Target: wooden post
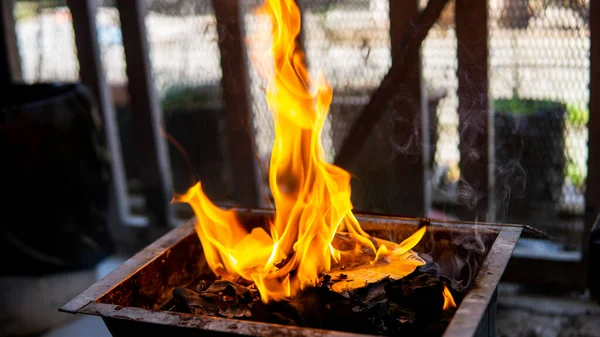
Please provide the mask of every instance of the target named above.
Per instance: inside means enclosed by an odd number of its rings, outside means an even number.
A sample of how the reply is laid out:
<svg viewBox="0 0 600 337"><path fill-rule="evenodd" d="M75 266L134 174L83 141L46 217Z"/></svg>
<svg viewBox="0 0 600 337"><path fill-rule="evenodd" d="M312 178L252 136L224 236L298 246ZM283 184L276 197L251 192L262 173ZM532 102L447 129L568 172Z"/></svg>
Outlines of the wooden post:
<svg viewBox="0 0 600 337"><path fill-rule="evenodd" d="M2 11L0 14L0 75L0 84L4 85L12 83L12 75L11 68L8 55L9 54L8 50L6 34L5 31L6 22L5 16L7 9L3 2L1 5L0 11Z"/></svg>
<svg viewBox="0 0 600 337"><path fill-rule="evenodd" d="M427 184L430 174L428 166L429 154L429 147L428 116L423 91L421 67L421 55L420 48L409 51L415 55L404 56L416 60L408 71L407 77L398 89L398 94L401 98L393 102L397 112L393 122L394 142L407 151L397 152L393 161L394 173L399 181L403 181L402 188L394 187L395 208L391 211L404 216L428 216L430 204L430 192ZM419 1L415 0L399 1L390 0L389 4L392 63L401 62L403 43L411 34L419 15Z"/></svg>
<svg viewBox="0 0 600 337"><path fill-rule="evenodd" d="M358 116L335 158L335 164L344 168L350 167L355 158L355 154L358 153L385 111L388 111L391 103L397 96L397 88L403 84L411 70L420 62L419 53L421 46L429 31L439 17L449 0L429 0L426 7L420 14L417 21L408 34L400 43L395 42L392 66L381 82L381 84ZM397 0L391 2L398 2Z"/></svg>
<svg viewBox="0 0 600 337"><path fill-rule="evenodd" d="M493 127L493 115L490 104L489 94L488 21L488 2L477 0L456 0L455 14L457 42L458 68L459 127L460 143L460 169L461 175L458 194L461 219L473 221L490 221L494 220L493 193L494 162L493 151L494 134Z"/></svg>
<svg viewBox="0 0 600 337"><path fill-rule="evenodd" d="M162 123L162 113L155 91L145 24L145 16L146 12L144 2L140 0L117 0L116 5L119 11L126 62L126 71L128 78L128 86L134 131L136 140L139 170L143 193L146 198L146 208L151 216L150 223L162 228L168 227L172 219L169 204L172 197L172 181L167 149L165 140L161 135L160 130Z"/></svg>
<svg viewBox="0 0 600 337"><path fill-rule="evenodd" d="M590 53L589 116L588 127L589 137L588 142L587 175L585 198L585 225L582 239L583 241L582 249L584 264L587 268L589 247L590 233L595 220L600 214L600 40L600 22L591 18L597 18L600 13L600 1L594 0L590 2L589 14L590 38Z"/></svg>
<svg viewBox="0 0 600 337"><path fill-rule="evenodd" d="M96 0L67 0L67 4L71 12L79 62L80 76L82 83L91 89L94 94L103 119L103 125L108 149L110 153L111 163L111 179L118 222L112 230L114 235L119 236L122 225L126 223L129 213L126 181L116 118L110 91L105 79L100 57L96 27Z"/></svg>
<svg viewBox="0 0 600 337"><path fill-rule="evenodd" d="M258 166L255 156L255 140L252 122L252 111L251 107L247 61L244 42L244 23L240 7L239 0L213 0L212 2L216 18L221 59L223 96L225 109L229 151L234 187L238 203L245 207L258 207L260 203L259 196L260 187Z"/></svg>
<svg viewBox="0 0 600 337"><path fill-rule="evenodd" d="M15 28L14 11L14 0L2 0L0 4L0 18L1 22L0 31L0 39L2 43L2 55L0 55L2 59L2 74L0 74L0 80L8 79L14 82L18 82L22 80L22 76L21 67Z"/></svg>

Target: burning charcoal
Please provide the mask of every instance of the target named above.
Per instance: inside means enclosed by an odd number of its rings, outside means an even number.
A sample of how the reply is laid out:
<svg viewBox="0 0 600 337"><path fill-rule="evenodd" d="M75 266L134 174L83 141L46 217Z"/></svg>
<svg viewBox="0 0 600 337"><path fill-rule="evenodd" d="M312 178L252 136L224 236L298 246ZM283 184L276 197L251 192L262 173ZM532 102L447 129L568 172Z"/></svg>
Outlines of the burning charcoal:
<svg viewBox="0 0 600 337"><path fill-rule="evenodd" d="M252 302L252 295L247 287L237 284L227 280L219 280L212 283L205 291L201 292L201 295L206 297L215 296L221 296L220 301L232 301L236 300L244 302Z"/></svg>
<svg viewBox="0 0 600 337"><path fill-rule="evenodd" d="M373 310L375 307L383 305L387 303L387 295L385 289L385 282L368 286L362 293L366 293L362 296L357 296L352 300L357 304L352 307L352 311L359 312L367 312Z"/></svg>
<svg viewBox="0 0 600 337"><path fill-rule="evenodd" d="M321 284L320 287L324 289L328 289L330 286L332 282L332 277L329 275L326 274L322 276Z"/></svg>
<svg viewBox="0 0 600 337"><path fill-rule="evenodd" d="M416 318L415 312L407 308L391 302L390 303L387 310L382 318L385 324L388 329L387 335L411 335L411 331L415 328Z"/></svg>
<svg viewBox="0 0 600 337"><path fill-rule="evenodd" d="M280 313L273 313L273 316L278 320L276 323L288 325L292 325L293 326L297 325L295 321L287 317L286 317Z"/></svg>
<svg viewBox="0 0 600 337"><path fill-rule="evenodd" d="M339 308L349 311L349 303L347 299L331 291L324 285L319 287L307 288L294 297L288 300L277 302L271 302L266 306L273 314L277 313L279 318L283 317L283 320L295 322L295 325L304 326L319 327L323 328L328 316Z"/></svg>
<svg viewBox="0 0 600 337"><path fill-rule="evenodd" d="M219 314L231 319L232 318L250 317L252 316L252 312L248 304L234 304L229 306L224 309L219 309Z"/></svg>
<svg viewBox="0 0 600 337"><path fill-rule="evenodd" d="M424 325L421 330L420 332L423 337L429 337L440 336L443 334L447 327L449 323L449 321L440 321L436 322L432 322Z"/></svg>
<svg viewBox="0 0 600 337"><path fill-rule="evenodd" d="M253 302L261 301L260 293L259 292L255 284L251 284L253 285L248 286L248 289L251 296L250 296Z"/></svg>
<svg viewBox="0 0 600 337"><path fill-rule="evenodd" d="M208 282L205 280L201 280L195 288L195 289L197 292L201 292L205 291L208 287Z"/></svg>
<svg viewBox="0 0 600 337"><path fill-rule="evenodd" d="M223 291L229 286L233 287L236 292L241 291L239 292L247 291L247 288L227 280L218 280L214 282L205 290L208 292L212 292L214 293Z"/></svg>
<svg viewBox="0 0 600 337"><path fill-rule="evenodd" d="M194 282L189 286L186 288L194 290L199 293L205 290L215 281L216 277L217 276L212 273L212 272L210 273L204 273L200 275L199 279Z"/></svg>
<svg viewBox="0 0 600 337"><path fill-rule="evenodd" d="M356 246L356 242L355 240L351 238L349 233L345 233L339 232L335 234L334 239L332 243L333 247L341 251L350 251L354 250Z"/></svg>
<svg viewBox="0 0 600 337"><path fill-rule="evenodd" d="M299 318L299 325L334 330L349 331L357 333L367 333L375 329L373 325L372 318L380 317L374 310L358 312L352 311L353 301L322 287L320 288L310 288L303 291L297 296L288 302L288 305L296 311Z"/></svg>
<svg viewBox="0 0 600 337"><path fill-rule="evenodd" d="M397 323L404 324L410 324L415 323L416 318L414 312L410 310L395 303L391 303L388 307L386 314L386 316L390 317L397 321Z"/></svg>
<svg viewBox="0 0 600 337"><path fill-rule="evenodd" d="M280 268L281 268L287 264L293 257L293 253L286 257L286 258L279 262L280 263L275 264L275 267Z"/></svg>
<svg viewBox="0 0 600 337"><path fill-rule="evenodd" d="M429 322L434 321L439 319L441 315L444 302L443 294L443 283L428 273L424 273L419 275L407 278L388 284L386 290L389 298L400 305L408 308L414 311L418 321Z"/></svg>
<svg viewBox="0 0 600 337"><path fill-rule="evenodd" d="M381 283L383 284L376 284L369 288L365 301L370 303L374 302L377 303L382 301L383 300L387 300L387 295L385 291L385 284Z"/></svg>
<svg viewBox="0 0 600 337"><path fill-rule="evenodd" d="M221 296L221 301L228 302L234 302L236 299L236 297L229 295L225 295Z"/></svg>
<svg viewBox="0 0 600 337"><path fill-rule="evenodd" d="M216 315L219 310L218 306L214 303L204 298L198 293L192 290L184 288L177 288L173 290L174 303L187 307L190 312L199 314L204 315Z"/></svg>
<svg viewBox="0 0 600 337"><path fill-rule="evenodd" d="M234 283L235 283L241 286L248 287L255 284L253 283L255 282L247 280L241 277L238 277Z"/></svg>

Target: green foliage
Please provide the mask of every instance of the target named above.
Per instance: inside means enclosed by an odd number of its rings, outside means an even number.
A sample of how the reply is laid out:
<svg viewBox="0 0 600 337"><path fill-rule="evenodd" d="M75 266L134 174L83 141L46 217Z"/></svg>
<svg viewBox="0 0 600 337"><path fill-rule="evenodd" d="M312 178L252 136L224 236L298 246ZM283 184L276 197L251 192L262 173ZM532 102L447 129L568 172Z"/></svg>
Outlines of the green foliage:
<svg viewBox="0 0 600 337"><path fill-rule="evenodd" d="M38 5L36 4L31 4L15 3L15 7L14 12L15 21L20 22L18 21L28 20L34 18L37 14L37 10Z"/></svg>
<svg viewBox="0 0 600 337"><path fill-rule="evenodd" d="M39 15L43 10L58 7L65 6L65 3L63 1L55 0L47 0L43 1L35 0L21 0L14 3L14 13L15 21L19 21L32 19Z"/></svg>
<svg viewBox="0 0 600 337"><path fill-rule="evenodd" d="M587 125L589 118L589 112L588 108L585 104L577 103L571 103L567 105L567 119L571 126L583 126Z"/></svg>
<svg viewBox="0 0 600 337"><path fill-rule="evenodd" d="M515 96L510 99L499 99L494 101L494 110L499 113L511 114L519 116L532 116L542 111L554 110L564 108L563 104L561 103L549 100L539 100L523 99Z"/></svg>
<svg viewBox="0 0 600 337"><path fill-rule="evenodd" d="M585 175L581 167L574 162L575 161L570 160L567 166L567 176L571 181L572 183L577 189L582 190L585 184Z"/></svg>
<svg viewBox="0 0 600 337"><path fill-rule="evenodd" d="M161 102L161 104L163 111L170 111L186 109L198 109L206 106L207 102L211 101L220 94L217 86L173 86L167 89Z"/></svg>

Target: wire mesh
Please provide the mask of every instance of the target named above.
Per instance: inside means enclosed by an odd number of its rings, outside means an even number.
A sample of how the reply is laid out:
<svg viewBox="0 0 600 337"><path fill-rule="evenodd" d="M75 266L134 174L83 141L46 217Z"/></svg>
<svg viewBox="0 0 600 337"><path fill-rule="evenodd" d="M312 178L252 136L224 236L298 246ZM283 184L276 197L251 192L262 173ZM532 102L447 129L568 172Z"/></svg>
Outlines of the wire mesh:
<svg viewBox="0 0 600 337"><path fill-rule="evenodd" d="M105 73L106 81L111 85L123 85L127 83L126 68L121 29L121 24L118 11L114 5L114 0L100 0L98 4L96 15L97 36L103 69Z"/></svg>
<svg viewBox="0 0 600 337"><path fill-rule="evenodd" d="M307 64L312 75L322 71L332 87L334 94L329 123L324 128L322 139L327 159L331 161L345 140L356 119L391 66L389 4L387 0L297 0L302 16L301 45L305 52ZM436 115L436 111L440 111L440 133L432 131L432 139L441 146L436 161L446 163L445 167L454 167L458 162L458 140L456 106L456 41L452 30L447 23L437 25L434 33L429 36L424 48L424 75L427 80L430 114ZM356 174L354 181L359 183L353 186L353 196L361 209L369 211L393 212L399 202L396 196L398 189L389 187L406 185L405 178L394 175L392 162L407 145L398 141L390 127L389 121L400 118L400 110L386 112L377 125L363 148L356 156L358 165L349 169ZM259 154L266 169L273 139L272 119L264 100L265 81L250 66L252 86L255 127ZM244 5L247 36L253 36L264 23L253 13L253 9L261 2L256 0L245 0ZM266 41L249 45L249 50L265 48ZM383 177L379 181L374 176Z"/></svg>
<svg viewBox="0 0 600 337"><path fill-rule="evenodd" d="M457 184L460 178L458 166L460 159L459 146L459 134L458 130L459 120L457 111L458 107L458 98L457 94L458 84L457 72L458 68L457 53L457 39L454 24L454 4L452 0L446 7L423 43L422 51L423 69L423 80L430 96L429 103L430 115L430 136L433 140L430 154L433 159L431 184L432 190L432 202L435 207L443 209L449 204L456 204ZM436 96L438 100L436 105Z"/></svg>
<svg viewBox="0 0 600 337"><path fill-rule="evenodd" d="M503 2L492 2L490 6L490 32L491 94L494 100L496 127L496 156L501 197L510 197L499 214L500 220L524 222L543 228L555 234L562 234L573 231L576 221L563 219L583 214L584 207L583 193L585 189L588 132L586 125L589 114L587 107L589 96L589 38L588 13L589 1L532 0L528 1L507 0Z"/></svg>
<svg viewBox="0 0 600 337"><path fill-rule="evenodd" d="M226 202L232 199L232 192L228 155L226 148L225 114L223 110L223 100L220 83L222 77L218 44L217 24L210 0L147 0L146 26L155 85L161 100L166 130L172 137L184 149L185 153L172 143L169 144L170 159L173 173L173 182L176 191L182 193L199 179L203 184L203 188L210 197L220 202Z"/></svg>
<svg viewBox="0 0 600 337"><path fill-rule="evenodd" d="M499 221L516 221L564 231L564 215L580 216L583 211L586 172L589 65L589 3L585 1L537 0L501 0L489 2L490 89L495 108L496 158L500 208ZM193 155L196 168L213 167L204 176L217 175L215 181L227 183L227 155L225 150L220 85L221 73L217 27L210 0L146 0L148 14L146 20L154 77L167 122L178 124L177 129L197 130L181 136ZM303 15L302 45L311 75L322 71L334 89L334 96L329 123L323 133L323 142L328 159L332 160L357 116L391 65L388 0L297 0ZM456 183L460 180L458 141L456 36L453 21L454 5L451 1L422 46L422 67L430 114L434 206L456 201ZM78 70L70 14L63 1L19 1L15 3L16 28L24 78L27 82L77 80ZM98 35L104 68L111 84L125 84L126 78L118 15L111 0L102 1L98 14ZM274 136L271 115L265 103L265 83L251 63L249 67L257 153L265 173ZM524 116L518 116L518 107L534 103L535 114L550 106L550 117L529 121L531 132L554 130L555 136L535 138L528 153L523 146L525 140L514 120L525 121ZM268 42L251 39L266 22L253 13L260 0L242 0L242 4L249 59ZM553 216L512 217L508 198L516 202L533 192L550 197L545 202L552 212L529 212ZM368 150L357 155L370 165L386 166L401 145L380 132L383 126L379 125L369 140L368 149L392 145L387 154L379 157ZM391 200L384 186L375 186L370 193L378 200ZM518 152L506 152L507 145L516 147ZM215 190L232 190L215 183ZM388 120L395 118L393 113L382 118ZM171 148L172 157L178 157L176 150ZM214 149L205 144L218 143Z"/></svg>
<svg viewBox="0 0 600 337"><path fill-rule="evenodd" d="M371 1L359 0L352 1L344 0L337 1L323 0L301 0L296 1L302 12L302 30L298 41L305 54L305 62L313 79L321 72L333 88L334 96L329 121L325 123L322 135L322 141L327 161L333 161L335 154L347 132L352 120L367 101L371 90L377 87L390 65L387 3L379 1L378 7L384 4L383 8L374 7ZM255 133L258 154L266 183L269 157L274 138L273 121L265 100L266 80L260 76L252 63L249 65ZM260 57L271 42L256 38L265 25L269 25L268 19L255 14L255 9L263 2L255 0L243 0L242 4L244 15L246 35L251 61ZM336 115L343 115L343 118L333 121Z"/></svg>
<svg viewBox="0 0 600 337"><path fill-rule="evenodd" d="M275 136L272 116L268 108L265 96L265 92L267 84L267 80L260 75L255 65L265 61L263 57L270 46L269 37L260 33L268 30L270 26L270 21L263 15L258 15L255 10L263 2L255 0L244 0L240 2L241 4L241 10L243 14L246 44L248 51L248 65L251 99L250 103L252 108L257 156L261 172L261 179L262 183L268 186L268 167L271 150Z"/></svg>
<svg viewBox="0 0 600 337"><path fill-rule="evenodd" d="M222 74L219 61L218 36L216 26L216 20L209 0L146 0L148 12L146 18L146 25L151 52L151 59L157 88L160 94L164 95L166 91L174 86L189 86L210 88L214 91L218 90L219 85ZM211 96L218 99L212 92Z"/></svg>
<svg viewBox="0 0 600 337"><path fill-rule="evenodd" d="M313 72L321 71L332 86L334 94L330 118L332 122L324 132L330 138L324 139L324 147L332 159L346 137L350 127L362 108L366 104L371 93L378 86L391 64L389 33L388 5L386 1L344 0L333 1L329 0L307 0L298 2L303 12L303 39L307 62Z"/></svg>
<svg viewBox="0 0 600 337"><path fill-rule="evenodd" d="M78 79L79 64L77 58L71 16L65 0L43 0L41 1L15 1L14 12L17 40L21 62L23 80L27 83L42 82L55 82L73 81Z"/></svg>

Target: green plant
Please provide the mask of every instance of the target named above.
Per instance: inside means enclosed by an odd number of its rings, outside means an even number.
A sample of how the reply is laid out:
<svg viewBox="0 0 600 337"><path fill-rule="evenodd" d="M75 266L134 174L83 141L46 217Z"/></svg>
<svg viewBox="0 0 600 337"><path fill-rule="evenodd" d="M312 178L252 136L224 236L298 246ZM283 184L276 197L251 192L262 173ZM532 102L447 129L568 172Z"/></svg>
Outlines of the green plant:
<svg viewBox="0 0 600 337"><path fill-rule="evenodd" d="M65 5L62 1L56 0L47 0L43 1L35 0L21 0L15 2L14 7L14 16L16 22L33 19L41 14L43 10L55 8L60 7Z"/></svg>
<svg viewBox="0 0 600 337"><path fill-rule="evenodd" d="M583 126L587 125L589 118L589 112L588 108L585 104L577 103L571 103L567 105L567 119L568 123L572 126Z"/></svg>
<svg viewBox="0 0 600 337"><path fill-rule="evenodd" d="M545 111L555 109L561 106L563 104L549 100L538 100L524 99L514 96L510 99L499 99L494 101L494 110L498 112L508 113L519 116L532 116L541 111Z"/></svg>
<svg viewBox="0 0 600 337"><path fill-rule="evenodd" d="M32 3L28 3L16 2L14 6L14 15L15 21L19 22L21 21L33 19L37 16L38 6L40 5Z"/></svg>
<svg viewBox="0 0 600 337"><path fill-rule="evenodd" d="M575 187L576 189L581 190L583 189L585 182L585 175L582 168L578 165L573 160L569 160L569 162L567 166L567 176Z"/></svg>
<svg viewBox="0 0 600 337"><path fill-rule="evenodd" d="M177 85L168 88L165 93L161 102L162 111L171 111L185 109L197 109L202 107L219 95L218 87L214 86L184 86Z"/></svg>

